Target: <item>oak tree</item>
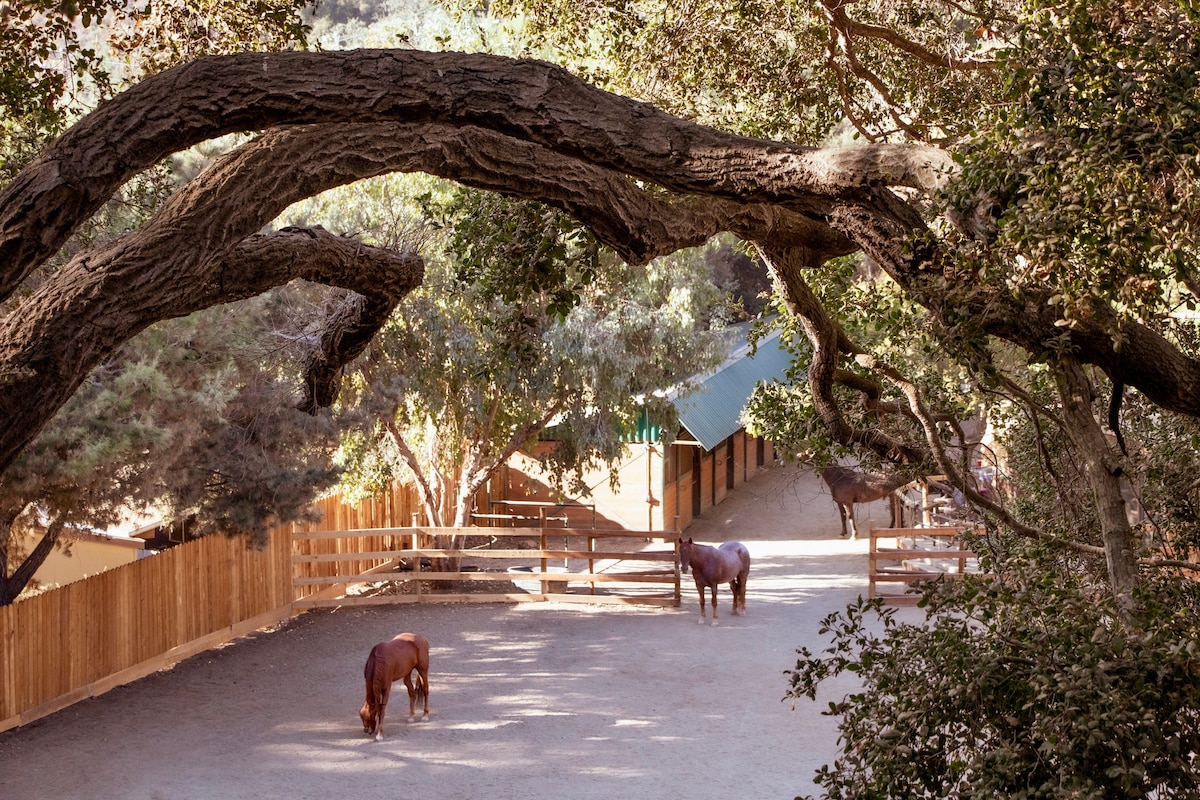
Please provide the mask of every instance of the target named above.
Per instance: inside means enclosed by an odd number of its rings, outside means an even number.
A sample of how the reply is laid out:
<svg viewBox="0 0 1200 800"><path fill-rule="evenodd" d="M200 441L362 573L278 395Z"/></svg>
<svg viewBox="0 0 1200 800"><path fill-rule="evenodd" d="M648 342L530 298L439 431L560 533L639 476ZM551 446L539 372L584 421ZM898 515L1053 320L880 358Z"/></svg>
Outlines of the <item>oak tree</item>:
<svg viewBox="0 0 1200 800"><path fill-rule="evenodd" d="M755 246L812 347L807 373L815 413L834 439L906 464L935 463L979 505L1016 532L1043 534L979 494L942 449L948 418L907 370L853 335L813 289L826 264L862 252L924 316L931 337L954 359L966 358L996 383L1021 390L1000 367L1001 353L1048 366L1060 423L1085 471L1113 589L1124 617L1133 619L1138 566L1118 480L1123 463L1092 407L1097 394L1136 393L1165 414L1200 415L1200 361L1183 332L1190 323L1166 313L1173 298L1192 298L1196 197L1196 14L1184 4L1058 3L1030 6L887 3L867 22L862 8L829 0L782 19L750 3L738 11L768 16L790 70L730 71L725 85L702 87L721 100L767 73L781 78L765 102L785 94L822 112L788 131L814 131L837 110L867 140L851 146L796 144L723 131L598 88L559 66L480 54L399 50L257 53L204 57L151 76L100 106L47 146L0 192L0 299L24 295L0 324L0 470L6 470L95 365L152 322L242 298L300 277L353 290L357 298L335 317L312 360L303 408L312 412L333 402L343 368L420 277L411 260L318 231L260 231L292 201L376 174L418 170L511 196L541 200L574 216L629 263L641 263L728 231ZM35 286L29 278L125 182L171 153L224 133L259 132L177 192L147 224L115 241L79 254ZM903 73L907 64L947 91L894 93L885 78ZM861 400L876 411L895 409L912 424L883 426L847 410ZM683 10L671 20L674 35L702 30ZM702 110L697 92L678 95L680 113ZM962 98L959 116L949 117L946 96ZM1136 212L1142 200L1155 202L1152 220ZM691 51L656 47L673 58ZM1113 256L1095 273L1097 255Z"/></svg>

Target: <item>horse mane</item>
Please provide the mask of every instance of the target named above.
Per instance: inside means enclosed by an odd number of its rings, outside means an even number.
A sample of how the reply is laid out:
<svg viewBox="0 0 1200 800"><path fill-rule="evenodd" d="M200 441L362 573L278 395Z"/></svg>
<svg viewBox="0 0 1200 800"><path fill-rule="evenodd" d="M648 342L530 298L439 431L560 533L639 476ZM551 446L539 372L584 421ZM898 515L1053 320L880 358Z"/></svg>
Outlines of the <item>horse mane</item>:
<svg viewBox="0 0 1200 800"><path fill-rule="evenodd" d="M376 706L380 705L386 690L390 684L389 676L385 674L386 670L382 669L383 661L378 652L382 644L377 644L369 653L364 670L364 675L367 685L371 687L371 703Z"/></svg>

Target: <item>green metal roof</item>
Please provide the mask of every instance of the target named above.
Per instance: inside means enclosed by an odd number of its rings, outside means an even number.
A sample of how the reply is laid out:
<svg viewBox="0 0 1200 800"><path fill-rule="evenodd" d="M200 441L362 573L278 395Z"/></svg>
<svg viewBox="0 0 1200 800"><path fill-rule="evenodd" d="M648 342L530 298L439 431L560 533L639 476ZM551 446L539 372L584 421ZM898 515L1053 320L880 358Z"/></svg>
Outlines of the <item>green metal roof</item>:
<svg viewBox="0 0 1200 800"><path fill-rule="evenodd" d="M757 350L752 357L745 337L749 326L737 326L738 333L731 346L731 355L722 366L706 377L691 379L696 389L673 399L681 424L706 450L710 450L743 427L742 416L755 385L761 381L783 380L793 358L780 344L777 330L758 343Z"/></svg>

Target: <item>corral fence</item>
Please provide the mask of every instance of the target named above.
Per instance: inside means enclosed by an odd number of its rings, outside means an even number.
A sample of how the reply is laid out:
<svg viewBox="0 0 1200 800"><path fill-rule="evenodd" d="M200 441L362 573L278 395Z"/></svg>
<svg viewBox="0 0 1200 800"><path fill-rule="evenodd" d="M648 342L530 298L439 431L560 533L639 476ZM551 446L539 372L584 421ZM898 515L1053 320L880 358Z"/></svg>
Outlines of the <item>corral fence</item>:
<svg viewBox="0 0 1200 800"><path fill-rule="evenodd" d="M297 608L419 602L513 602L554 600L564 602L615 603L678 606L681 598L676 535L670 532L557 528L543 527L485 528L407 528L380 530L302 532L294 534L292 559ZM347 583L386 587L381 591L349 597L302 597L309 589Z"/></svg>
<svg viewBox="0 0 1200 800"><path fill-rule="evenodd" d="M916 605L921 595L908 592L909 587L918 581L956 579L968 574L980 574L977 552L967 548L963 536L973 529L963 525L899 528L879 528L872 521L869 532L868 569L868 598L880 597L888 605Z"/></svg>
<svg viewBox="0 0 1200 800"><path fill-rule="evenodd" d="M272 531L263 549L252 549L244 537L207 536L109 571L0 608L0 731L24 725L68 706L160 670L233 639L273 625L307 609L323 606L436 601L480 602L546 600L671 606L680 603L675 533L551 528L381 528L318 532L285 525ZM434 560L452 571L431 573Z"/></svg>

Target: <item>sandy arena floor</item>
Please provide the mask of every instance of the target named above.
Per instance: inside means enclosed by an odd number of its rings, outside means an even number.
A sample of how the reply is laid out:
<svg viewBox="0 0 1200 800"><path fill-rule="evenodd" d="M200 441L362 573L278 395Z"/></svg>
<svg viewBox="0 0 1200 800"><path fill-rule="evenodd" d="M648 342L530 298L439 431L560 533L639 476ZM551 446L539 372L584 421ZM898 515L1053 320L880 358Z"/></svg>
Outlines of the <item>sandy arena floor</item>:
<svg viewBox="0 0 1200 800"><path fill-rule="evenodd" d="M789 798L814 791L813 772L836 755L836 726L817 704L781 702L798 645L820 649L819 620L866 591L866 541L842 541L836 509L819 479L784 466L759 476L693 525L688 534L707 544L738 538L752 551L746 617L732 617L727 586L720 591L720 627L699 626L696 593L686 577L682 609L657 609L549 603L403 606L309 612L268 633L259 633L0 736L0 798L119 798L133 800L320 798L386 798L566 800L652 798ZM363 697L362 665L372 644L406 630L424 633L431 640L431 718L425 723L406 723L404 686L395 688L383 743L365 736L356 714ZM859 509L862 529L869 517L888 523L883 502Z"/></svg>

